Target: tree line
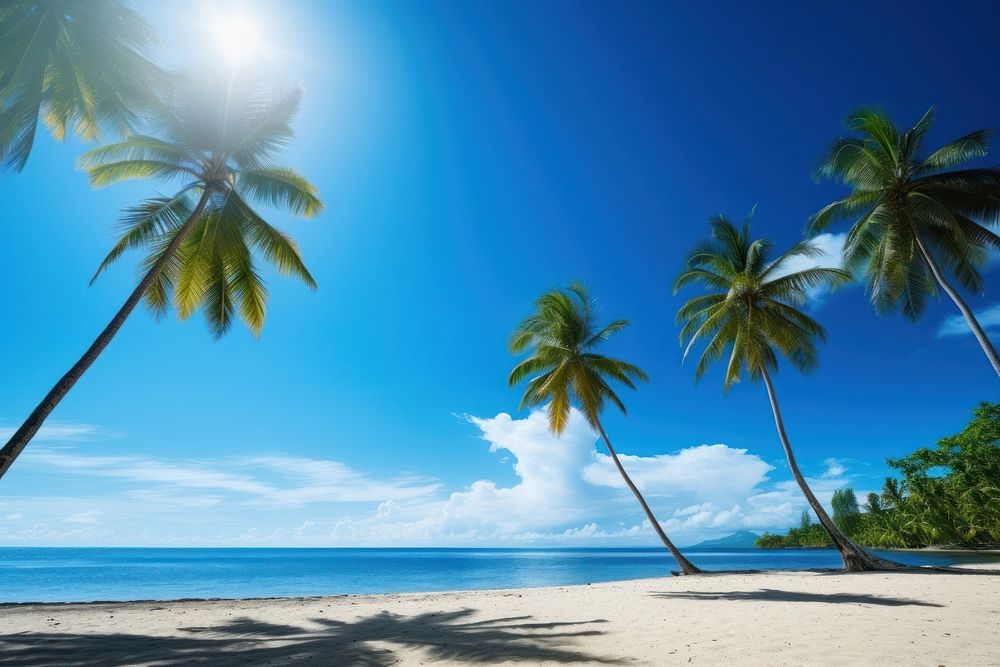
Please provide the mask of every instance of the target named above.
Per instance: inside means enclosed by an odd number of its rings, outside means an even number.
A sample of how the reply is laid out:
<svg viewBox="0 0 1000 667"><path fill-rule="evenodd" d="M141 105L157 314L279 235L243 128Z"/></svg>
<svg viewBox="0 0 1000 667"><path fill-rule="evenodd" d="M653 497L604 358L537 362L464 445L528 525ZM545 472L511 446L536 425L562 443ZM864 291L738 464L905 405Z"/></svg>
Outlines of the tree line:
<svg viewBox="0 0 1000 667"><path fill-rule="evenodd" d="M900 477L887 477L880 492L869 492L862 508L852 488L838 489L833 496L833 519L843 531L858 543L869 547L896 548L944 547L983 548L1000 546L1000 404L983 402L975 409L972 420L960 433L941 439L934 448L921 448L904 457L887 460L887 465L900 472ZM757 540L757 545L764 548L829 546L830 542L824 530L818 530L804 510L801 524L784 535L766 533Z"/></svg>
<svg viewBox="0 0 1000 667"><path fill-rule="evenodd" d="M0 451L0 478L5 474L58 404L107 347L141 301L158 317L173 308L182 319L201 311L214 337L221 338L238 318L259 335L266 317L267 291L258 270L264 263L315 288L295 241L271 225L260 209L279 209L310 218L323 209L315 186L277 158L293 136L292 125L303 91L280 91L241 71L182 73L164 70L150 58L157 32L122 0L8 0L0 12L0 162L11 171L22 171L29 159L41 121L57 140L73 133L85 140L118 139L87 152L79 161L95 188L141 178L175 185L168 196L150 196L122 213L120 237L94 275L132 250L142 250L138 283L92 344L45 395ZM800 470L781 413L775 378L781 360L802 373L816 368L825 329L803 310L811 289L861 280L876 312L898 311L917 320L928 298L945 291L962 314L998 376L1000 358L960 292L983 293L982 272L1000 237L992 231L1000 222L1000 169L964 166L986 154L992 131L980 129L930 151L923 140L934 120L932 108L911 128L900 129L882 108L863 108L849 115L848 136L835 140L816 175L843 183L850 192L808 218L805 239L778 253L769 239L752 236L749 217L739 225L722 216L711 219L708 237L690 251L672 290L699 289L677 312L684 359L700 347L694 373L698 379L716 362L724 366L723 391L745 378L764 385L782 450L794 479L848 571L898 567L864 551L821 505ZM522 407L546 406L552 431L561 433L574 404L598 434L658 536L687 574L700 571L672 543L622 464L599 418L607 403L626 412L614 384L633 389L648 378L636 365L599 353L600 346L629 323L624 319L601 325L592 299L581 284L544 293L510 339L512 353L529 353L510 373L509 384L527 381ZM841 268L789 269L794 258L819 258L820 249L807 239L839 221L850 222ZM914 484L906 497L924 492Z"/></svg>

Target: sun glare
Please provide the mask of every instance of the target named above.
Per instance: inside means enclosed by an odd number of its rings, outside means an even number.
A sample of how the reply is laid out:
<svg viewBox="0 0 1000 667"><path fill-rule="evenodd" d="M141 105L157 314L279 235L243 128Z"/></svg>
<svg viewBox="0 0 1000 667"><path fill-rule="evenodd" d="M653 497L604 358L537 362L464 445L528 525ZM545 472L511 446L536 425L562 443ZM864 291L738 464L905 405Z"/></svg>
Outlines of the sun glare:
<svg viewBox="0 0 1000 667"><path fill-rule="evenodd" d="M238 65L245 64L259 55L263 49L263 43L260 31L256 22L249 17L244 15L221 14L215 18L212 28L213 38L217 49L231 64Z"/></svg>

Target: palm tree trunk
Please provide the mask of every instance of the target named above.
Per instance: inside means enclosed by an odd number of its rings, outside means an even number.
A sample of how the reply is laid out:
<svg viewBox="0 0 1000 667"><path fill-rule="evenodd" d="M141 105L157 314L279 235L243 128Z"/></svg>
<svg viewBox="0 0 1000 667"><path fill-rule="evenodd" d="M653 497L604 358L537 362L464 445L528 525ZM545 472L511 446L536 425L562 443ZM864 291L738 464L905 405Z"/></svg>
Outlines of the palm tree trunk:
<svg viewBox="0 0 1000 667"><path fill-rule="evenodd" d="M660 525L641 493L626 472L619 459L617 454L599 420L595 420L595 424L607 448L614 463L626 484L635 496L644 511L646 516L663 543L673 556L685 574L696 574L702 571L691 563L677 548L668 537Z"/></svg>
<svg viewBox="0 0 1000 667"><path fill-rule="evenodd" d="M920 253L935 279L941 287L951 298L963 315L997 375L1000 376L1000 357L972 311L961 296L950 284L947 280L916 230L914 229L913 234Z"/></svg>
<svg viewBox="0 0 1000 667"><path fill-rule="evenodd" d="M132 312L167 261L174 255L201 215L212 191L206 188L192 214L180 229L163 254L146 274L110 322L78 361L62 377L37 406L0 451L0 479L4 475L28 444L50 414L111 341Z"/></svg>
<svg viewBox="0 0 1000 667"><path fill-rule="evenodd" d="M896 563L870 555L852 542L836 525L813 493L799 469L786 432L774 389L769 373L765 367L762 373L773 413L777 431L785 453L787 462L794 478L820 522L828 534L843 560L845 570L852 572L860 572L874 570L894 569L904 567Z"/></svg>

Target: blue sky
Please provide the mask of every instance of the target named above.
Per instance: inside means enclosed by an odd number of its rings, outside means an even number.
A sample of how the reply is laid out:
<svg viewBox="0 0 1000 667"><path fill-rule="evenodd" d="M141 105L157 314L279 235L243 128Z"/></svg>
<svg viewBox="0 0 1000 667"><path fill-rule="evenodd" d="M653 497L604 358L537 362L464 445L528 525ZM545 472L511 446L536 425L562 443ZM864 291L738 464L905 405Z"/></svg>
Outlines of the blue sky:
<svg viewBox="0 0 1000 667"><path fill-rule="evenodd" d="M718 371L694 385L691 366L681 366L670 286L685 254L715 212L740 217L756 204L755 232L785 246L798 238L807 216L843 192L839 186L814 183L811 171L853 107L881 103L904 125L939 104L930 146L1000 121L994 70L996 9L984 4L782 4L557 2L369 3L197 3L141 6L166 39L165 61L182 64L210 51L205 10L245 12L267 27L272 69L286 82L303 81L307 92L288 160L318 185L327 210L315 220L273 219L297 239L320 288L315 292L273 275L268 322L259 341L240 329L216 343L196 317L184 323L138 312L66 400L0 488L0 544L653 544L655 539L585 427L554 440L527 413L517 413L518 393L506 387L508 333L541 291L579 278L587 283L607 317L633 321L607 350L646 369L653 381L627 397L629 417L608 413L606 426L664 522L682 544L740 529L780 529L795 521L804 504L790 485L763 388L746 384L723 396ZM932 303L920 323L874 316L859 286L819 298L811 307L830 335L818 372L804 378L785 368L775 380L799 461L824 497L843 484L873 490L887 472L883 461L960 429L979 400L997 400L996 379L971 335L954 326L951 302ZM14 428L113 314L133 283L134 256L87 288L89 278L111 243L118 210L159 189L149 182L92 191L74 163L83 146L41 139L24 173L0 178L6 237L0 247L6 326L0 328L0 430ZM986 296L969 299L1000 330L996 270L988 272ZM842 226L821 241L835 255Z"/></svg>

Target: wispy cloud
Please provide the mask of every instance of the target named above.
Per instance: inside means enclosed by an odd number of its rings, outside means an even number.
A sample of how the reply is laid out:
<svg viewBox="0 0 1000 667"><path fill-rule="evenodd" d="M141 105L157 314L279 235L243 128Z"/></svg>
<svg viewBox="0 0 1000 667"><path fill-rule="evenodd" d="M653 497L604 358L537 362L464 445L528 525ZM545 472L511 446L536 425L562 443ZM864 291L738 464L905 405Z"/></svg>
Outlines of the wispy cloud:
<svg viewBox="0 0 1000 667"><path fill-rule="evenodd" d="M89 423L60 422L55 421L43 425L33 439L34 442L46 442L50 443L63 442L75 442L93 440L100 437L114 437L120 434ZM0 426L0 439L7 440L16 432L18 426Z"/></svg>
<svg viewBox="0 0 1000 667"><path fill-rule="evenodd" d="M190 460L177 463L147 457L87 455L41 447L25 453L23 463L68 473L115 478L144 485L138 497L171 497L170 491L178 489L212 490L234 494L238 500L255 504L294 506L325 502L380 502L388 499L405 500L433 494L441 484L429 478L415 477L375 478L339 462L319 459L279 456L218 460ZM216 496L199 496L190 506L205 506L220 503L223 498ZM149 484L160 486L159 490L150 490Z"/></svg>
<svg viewBox="0 0 1000 667"><path fill-rule="evenodd" d="M957 314L948 317L942 323L937 332L937 337L942 338L954 336L972 335L972 331L969 327L967 322L961 314ZM988 330L1000 327L1000 304L996 304L975 313L976 318L984 329Z"/></svg>
<svg viewBox="0 0 1000 667"><path fill-rule="evenodd" d="M396 477L383 480L374 478L337 461L285 456L263 456L244 460L239 463L246 467L264 469L298 481L297 485L276 489L265 495L267 499L289 505L297 505L319 502L369 502L377 500L406 500L431 495L440 488L440 483L429 477L415 476Z"/></svg>

